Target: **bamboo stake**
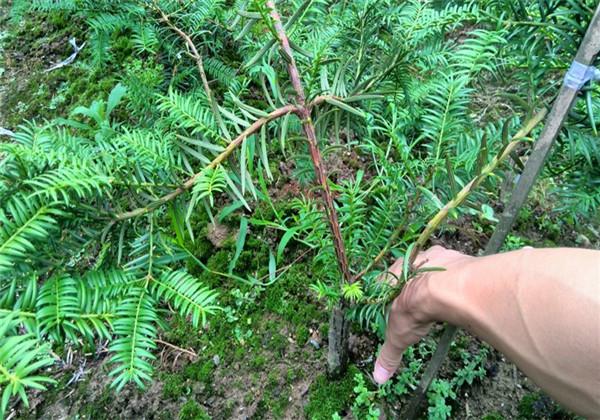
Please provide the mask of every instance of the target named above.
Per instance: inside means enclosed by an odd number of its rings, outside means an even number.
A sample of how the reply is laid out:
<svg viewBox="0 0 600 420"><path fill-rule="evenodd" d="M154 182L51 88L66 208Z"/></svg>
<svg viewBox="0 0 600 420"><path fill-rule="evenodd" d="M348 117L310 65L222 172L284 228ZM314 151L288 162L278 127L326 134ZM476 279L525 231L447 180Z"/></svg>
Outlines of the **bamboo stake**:
<svg viewBox="0 0 600 420"><path fill-rule="evenodd" d="M498 250L500 249L532 187L539 174L555 140L576 98L578 92L568 87L563 84L550 112L545 126L536 144L514 189L509 202L500 218L499 222L488 244L489 249ZM600 7L598 7L590 24L576 55L575 60L582 64L587 66L591 64L600 50Z"/></svg>
<svg viewBox="0 0 600 420"><path fill-rule="evenodd" d="M545 126L529 158L521 176L513 191L510 201L484 251L484 255L494 254L499 251L530 191L541 170L543 165L577 95L577 91L567 87L563 84L546 122ZM424 399L428 388L446 358L451 344L457 331L457 327L448 325L444 331L436 350L424 373L412 399L400 418L413 419L417 416L419 408ZM575 60L585 65L590 65L598 54L600 50L600 4L596 10L578 50Z"/></svg>

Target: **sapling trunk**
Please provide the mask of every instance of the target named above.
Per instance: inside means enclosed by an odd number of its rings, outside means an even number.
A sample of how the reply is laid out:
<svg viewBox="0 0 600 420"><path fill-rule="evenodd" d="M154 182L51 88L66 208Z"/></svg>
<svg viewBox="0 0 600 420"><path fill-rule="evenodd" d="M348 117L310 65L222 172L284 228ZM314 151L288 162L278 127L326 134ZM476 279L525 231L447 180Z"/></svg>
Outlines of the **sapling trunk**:
<svg viewBox="0 0 600 420"><path fill-rule="evenodd" d="M337 379L343 376L346 370L348 364L349 354L348 344L350 323L346 316L346 307L345 302L341 301L334 306L330 313L328 339L328 367L327 371L328 375L331 379Z"/></svg>
<svg viewBox="0 0 600 420"><path fill-rule="evenodd" d="M274 1L270 0L266 4L270 10L270 14L280 47L281 54L287 63L288 74L296 95L296 102L298 106L297 115L301 120L302 126L308 142L311 158L317 181L323 191L323 197L339 270L342 276L341 283L352 281L340 227L332 195L329 186L317 140L314 125L311 118L311 109L306 103L304 91L299 73L289 41L279 15L275 7ZM330 315L328 352L328 372L331 377L338 377L344 373L347 367L348 355L348 321L345 314L345 305L342 299L333 309Z"/></svg>

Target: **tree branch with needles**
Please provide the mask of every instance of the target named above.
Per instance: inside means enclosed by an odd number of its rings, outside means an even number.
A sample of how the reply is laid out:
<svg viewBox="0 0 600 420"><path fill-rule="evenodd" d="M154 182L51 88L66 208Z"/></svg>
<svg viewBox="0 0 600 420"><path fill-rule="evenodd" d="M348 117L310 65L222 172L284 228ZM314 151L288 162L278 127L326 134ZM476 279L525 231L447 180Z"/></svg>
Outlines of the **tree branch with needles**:
<svg viewBox="0 0 600 420"><path fill-rule="evenodd" d="M218 107L218 105L210 87L204 67L203 59L191 37L173 23L169 17L158 5L155 0L150 7L161 16L160 21L164 22L165 24L181 38L183 39L187 47L188 53L195 62L202 82L203 87L212 111L223 133L228 140L230 136L222 120Z"/></svg>
<svg viewBox="0 0 600 420"><path fill-rule="evenodd" d="M162 205L174 199L194 186L195 182L205 170L215 168L226 160L236 148L250 136L261 129L264 125L271 121L297 111L299 109L294 105L287 105L273 111L266 116L258 119L247 128L237 137L229 143L223 151L199 172L193 175L189 178L180 186L173 191L163 196L144 207L139 208L126 212L116 214L114 218L118 221L125 220L143 215L151 212Z"/></svg>

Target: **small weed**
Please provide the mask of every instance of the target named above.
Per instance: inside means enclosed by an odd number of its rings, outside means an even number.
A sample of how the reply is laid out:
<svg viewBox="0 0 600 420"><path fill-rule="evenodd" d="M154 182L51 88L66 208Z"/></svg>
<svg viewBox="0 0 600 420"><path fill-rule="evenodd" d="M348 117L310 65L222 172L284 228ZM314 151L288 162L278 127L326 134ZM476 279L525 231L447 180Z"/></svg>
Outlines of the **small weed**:
<svg viewBox="0 0 600 420"><path fill-rule="evenodd" d="M380 410L377 406L377 400L378 392L368 388L366 384L363 376L361 373L357 373L354 377L355 384L356 384L353 390L356 395L355 400L352 406L352 411L356 418L368 420L377 420L380 416Z"/></svg>

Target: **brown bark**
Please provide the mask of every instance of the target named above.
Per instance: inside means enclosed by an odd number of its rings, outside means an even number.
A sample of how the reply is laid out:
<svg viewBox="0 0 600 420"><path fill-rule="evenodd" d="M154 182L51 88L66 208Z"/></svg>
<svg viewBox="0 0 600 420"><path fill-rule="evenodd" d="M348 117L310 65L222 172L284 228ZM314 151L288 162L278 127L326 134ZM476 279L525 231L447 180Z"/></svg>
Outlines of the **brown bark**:
<svg viewBox="0 0 600 420"><path fill-rule="evenodd" d="M347 258L338 219L337 214L328 182L324 169L322 157L319 149L314 126L311 119L311 110L306 104L305 95L296 63L285 31L280 16L277 11L273 0L269 0L266 4L271 11L270 15L273 20L274 27L277 34L281 49L281 52L288 64L287 67L288 74L296 95L296 102L299 108L296 112L301 120L304 132L308 140L310 153L317 181L323 190L325 206L329 224L333 237L335 251L337 258L340 271L343 277L343 281L351 282L352 278L350 274Z"/></svg>

